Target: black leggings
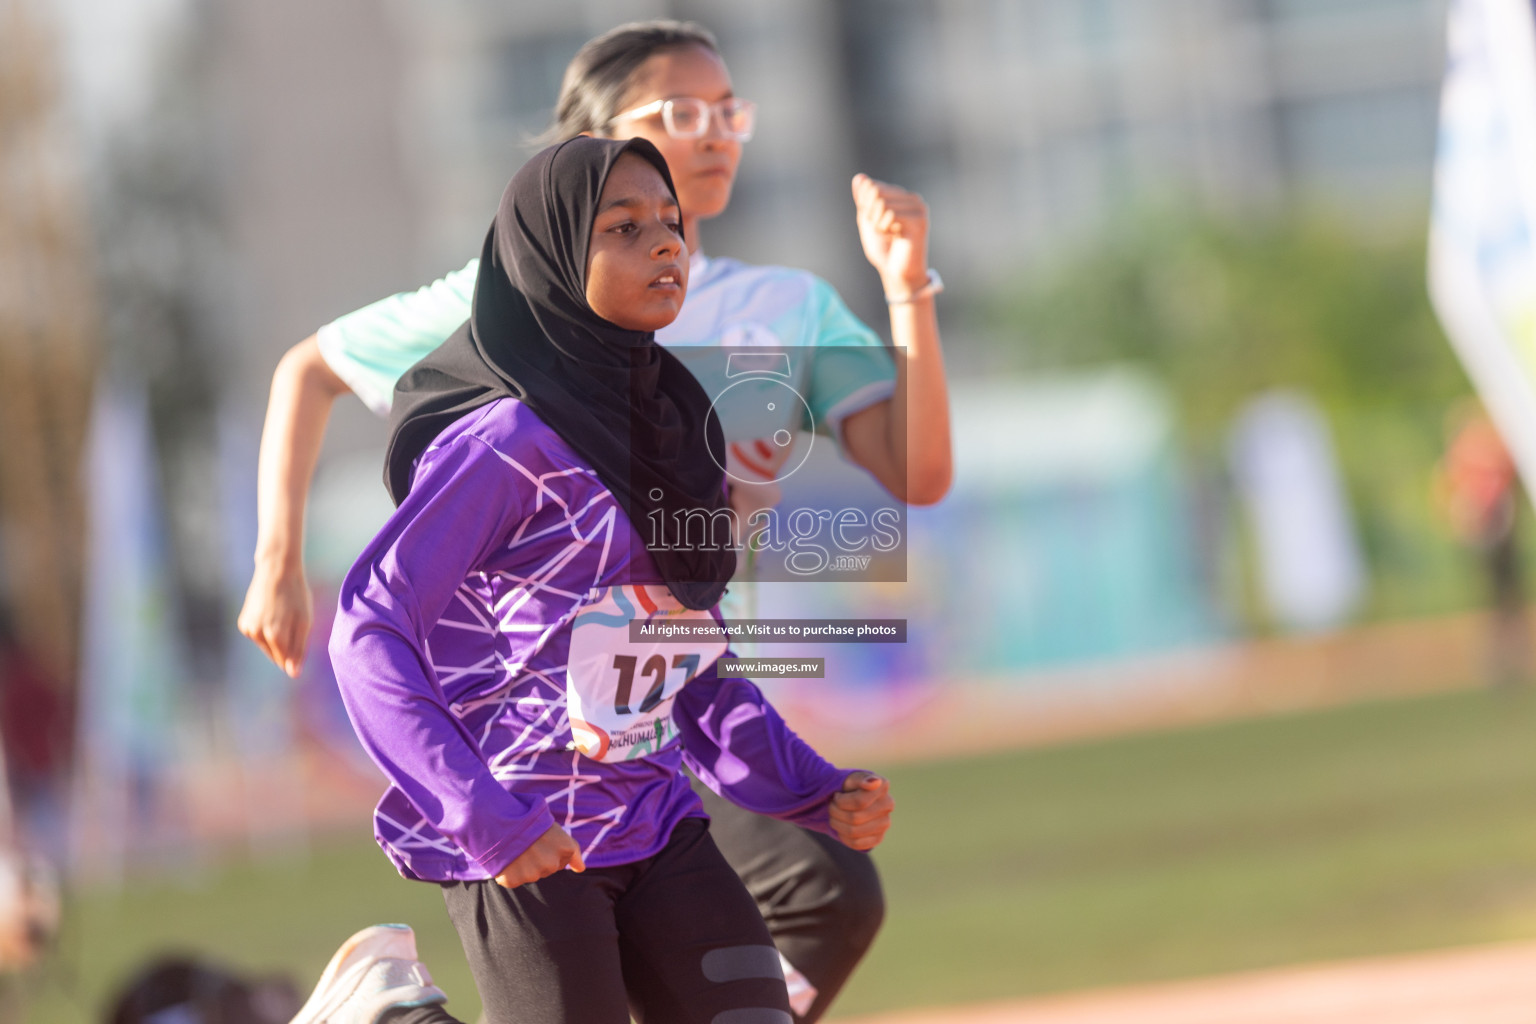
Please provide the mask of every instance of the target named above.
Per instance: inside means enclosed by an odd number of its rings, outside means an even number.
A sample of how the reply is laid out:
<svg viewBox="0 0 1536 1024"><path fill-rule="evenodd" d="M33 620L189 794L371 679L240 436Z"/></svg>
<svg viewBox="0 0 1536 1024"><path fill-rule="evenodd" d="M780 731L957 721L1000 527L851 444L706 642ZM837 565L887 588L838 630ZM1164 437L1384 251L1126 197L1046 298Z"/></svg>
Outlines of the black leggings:
<svg viewBox="0 0 1536 1024"><path fill-rule="evenodd" d="M742 809L696 783L695 788L712 820L711 832L718 847L754 899L779 951L817 990L809 1011L794 1018L806 1024L820 1019L870 947L882 923L885 907L879 875L870 854L850 849L832 837Z"/></svg>
<svg viewBox="0 0 1536 1024"><path fill-rule="evenodd" d="M806 1013L792 1018L801 1024L819 1020L869 948L884 918L884 900L879 878L870 855L847 848L830 837L740 809L699 785L694 785L712 819L710 831L720 851L751 894L779 952L817 989L814 1001ZM453 1024L454 1019L438 1006L388 1016L388 1024ZM489 1004L490 997L482 987L482 997Z"/></svg>
<svg viewBox="0 0 1536 1024"><path fill-rule="evenodd" d="M487 1024L627 1024L632 1013L638 1024L789 1024L792 1020L778 956L761 915L733 870L717 850L703 819L684 819L661 852L646 860L611 868L592 868L581 874L564 871L509 891L490 880L443 885L450 916L458 931L482 1000ZM446 1024L456 1019L437 1005L388 1015L389 1024Z"/></svg>

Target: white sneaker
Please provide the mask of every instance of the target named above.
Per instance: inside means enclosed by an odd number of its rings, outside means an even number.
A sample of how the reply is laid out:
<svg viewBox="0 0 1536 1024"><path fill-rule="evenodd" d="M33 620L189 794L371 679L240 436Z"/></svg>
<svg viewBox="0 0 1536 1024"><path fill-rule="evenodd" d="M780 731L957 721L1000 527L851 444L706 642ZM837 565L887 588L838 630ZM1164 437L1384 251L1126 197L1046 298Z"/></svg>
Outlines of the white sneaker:
<svg viewBox="0 0 1536 1024"><path fill-rule="evenodd" d="M348 938L332 957L311 996L290 1024L374 1024L385 1010L446 1002L446 995L434 985L428 969L417 958L414 934L407 925L389 924L368 927Z"/></svg>
<svg viewBox="0 0 1536 1024"><path fill-rule="evenodd" d="M783 970L791 1007L797 1016L803 1017L808 1014L818 995L818 989L780 953L781 966Z"/></svg>

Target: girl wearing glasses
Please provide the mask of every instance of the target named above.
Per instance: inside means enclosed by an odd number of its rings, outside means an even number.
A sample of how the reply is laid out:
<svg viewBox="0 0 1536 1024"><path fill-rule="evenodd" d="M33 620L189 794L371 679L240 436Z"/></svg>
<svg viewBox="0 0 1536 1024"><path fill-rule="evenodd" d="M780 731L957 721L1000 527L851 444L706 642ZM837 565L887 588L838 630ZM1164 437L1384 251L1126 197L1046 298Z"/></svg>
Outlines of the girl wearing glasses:
<svg viewBox="0 0 1536 1024"><path fill-rule="evenodd" d="M845 454L898 498L917 505L938 502L949 486L951 471L948 405L933 298L941 285L927 267L927 209L919 196L860 174L851 183L863 252L880 276L890 307L891 335L906 357L894 363L876 335L854 317L827 283L804 271L749 265L699 252L700 223L725 211L744 145L751 135L756 107L737 96L712 35L695 24L662 21L623 26L586 43L567 68L548 141L587 135L648 139L666 159L681 205L683 234L692 249L687 300L674 323L656 332L656 341L676 351L760 341L815 350L802 392L816 421L831 428ZM479 261L415 292L396 295L337 319L288 352L275 373L261 448L257 567L239 621L241 630L292 676L299 671L311 623L310 594L300 559L305 501L329 411L336 397L350 389L377 413L389 412L398 378L468 320ZM756 900L781 955L797 1020L815 1021L823 1014L875 937L884 911L878 876L866 853L791 823L747 812L702 791L715 841ZM733 504L754 477L763 483L751 500L761 505L780 467L758 450L732 445ZM851 807L885 798L879 782L842 795ZM371 934L396 959L410 951L398 931ZM368 956L369 941L358 940L338 951L338 960Z"/></svg>

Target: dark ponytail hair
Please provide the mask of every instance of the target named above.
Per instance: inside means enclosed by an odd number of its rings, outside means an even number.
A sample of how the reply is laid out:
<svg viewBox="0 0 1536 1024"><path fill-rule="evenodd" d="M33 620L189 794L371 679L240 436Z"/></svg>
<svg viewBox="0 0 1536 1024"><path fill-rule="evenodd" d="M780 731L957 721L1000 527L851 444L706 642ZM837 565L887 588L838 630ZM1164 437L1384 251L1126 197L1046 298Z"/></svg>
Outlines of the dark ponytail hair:
<svg viewBox="0 0 1536 1024"><path fill-rule="evenodd" d="M581 47L566 69L556 106L554 124L534 141L541 145L549 145L585 133L602 134L617 113L636 71L654 54L697 45L719 55L717 40L708 30L693 22L660 19L622 25L590 40Z"/></svg>

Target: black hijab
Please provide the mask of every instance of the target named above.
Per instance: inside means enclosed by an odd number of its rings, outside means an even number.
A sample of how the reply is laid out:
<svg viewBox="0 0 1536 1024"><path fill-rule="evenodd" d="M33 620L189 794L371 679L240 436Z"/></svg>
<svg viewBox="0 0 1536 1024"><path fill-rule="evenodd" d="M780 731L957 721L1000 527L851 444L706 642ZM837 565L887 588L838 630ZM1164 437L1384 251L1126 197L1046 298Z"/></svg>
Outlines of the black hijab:
<svg viewBox="0 0 1536 1024"><path fill-rule="evenodd" d="M469 321L396 383L384 480L396 505L408 494L414 461L448 425L475 409L507 396L521 400L578 453L612 492L646 542L662 579L680 602L692 609L710 608L718 601L736 565L729 539L715 537L716 514L727 508L723 486L724 444L720 424L702 387L678 359L655 342L653 333L623 329L595 314L585 299L586 256L600 196L611 169L624 153L633 153L653 165L676 196L665 160L649 141L579 137L541 151L512 177L484 244ZM685 512L708 514L705 543L679 551Z"/></svg>

